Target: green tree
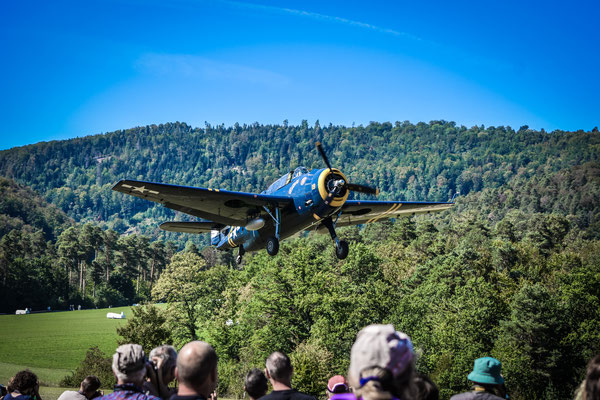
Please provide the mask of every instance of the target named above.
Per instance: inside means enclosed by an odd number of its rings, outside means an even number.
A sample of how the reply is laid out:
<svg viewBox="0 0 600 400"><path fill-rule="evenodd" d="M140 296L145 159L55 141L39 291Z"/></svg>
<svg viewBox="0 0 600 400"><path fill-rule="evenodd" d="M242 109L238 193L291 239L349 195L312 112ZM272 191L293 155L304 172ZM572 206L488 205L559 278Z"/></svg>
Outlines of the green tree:
<svg viewBox="0 0 600 400"><path fill-rule="evenodd" d="M174 325L174 340L182 343L188 341L198 339L197 326L200 316L204 311L201 307L201 300L206 297L206 293L202 290L206 287L202 277L201 271L205 264L201 256L192 252L183 252L175 255L158 280L152 291L153 299L168 301L168 311L171 316L171 320Z"/></svg>
<svg viewBox="0 0 600 400"><path fill-rule="evenodd" d="M133 317L128 319L126 324L117 328L117 334L122 337L118 341L119 344L133 343L140 344L148 355L152 349L161 345L171 343L171 336L170 331L167 325L167 318L164 309L158 307L153 305L144 305L131 308Z"/></svg>

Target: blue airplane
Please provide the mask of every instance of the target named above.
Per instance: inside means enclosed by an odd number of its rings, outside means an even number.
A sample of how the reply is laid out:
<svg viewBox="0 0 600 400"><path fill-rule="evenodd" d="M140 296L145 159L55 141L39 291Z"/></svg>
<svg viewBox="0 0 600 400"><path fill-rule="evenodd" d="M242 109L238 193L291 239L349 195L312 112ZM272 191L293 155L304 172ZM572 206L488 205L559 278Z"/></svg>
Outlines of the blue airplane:
<svg viewBox="0 0 600 400"><path fill-rule="evenodd" d="M336 227L370 223L397 217L445 210L453 206L454 202L420 202L347 200L350 191L376 195L380 192L372 187L350 183L341 171L331 166L321 144L317 142L316 147L328 168L309 170L304 167L299 167L278 179L260 194L128 180L123 180L114 185L113 190L159 203L168 208L197 217L202 220L193 222L165 222L159 226L163 230L188 233L211 233L211 244L220 250L239 249L236 261L241 264L244 252L265 249L272 257L278 253L280 241L304 230L328 231L335 245L337 259L347 258L349 250L348 242L337 238Z"/></svg>

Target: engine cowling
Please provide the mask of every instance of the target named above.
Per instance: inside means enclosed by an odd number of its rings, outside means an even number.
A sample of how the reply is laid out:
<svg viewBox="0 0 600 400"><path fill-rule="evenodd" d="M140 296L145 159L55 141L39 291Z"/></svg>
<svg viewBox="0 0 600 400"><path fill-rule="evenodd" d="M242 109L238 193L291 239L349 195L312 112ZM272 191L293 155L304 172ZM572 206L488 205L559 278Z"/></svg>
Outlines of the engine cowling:
<svg viewBox="0 0 600 400"><path fill-rule="evenodd" d="M318 188L320 196L328 206L336 208L342 206L347 200L349 193L348 188L345 186L348 181L345 175L339 170L335 168L330 169L324 169L320 174L318 180ZM336 187L336 183L341 181L339 180L343 180L343 184Z"/></svg>

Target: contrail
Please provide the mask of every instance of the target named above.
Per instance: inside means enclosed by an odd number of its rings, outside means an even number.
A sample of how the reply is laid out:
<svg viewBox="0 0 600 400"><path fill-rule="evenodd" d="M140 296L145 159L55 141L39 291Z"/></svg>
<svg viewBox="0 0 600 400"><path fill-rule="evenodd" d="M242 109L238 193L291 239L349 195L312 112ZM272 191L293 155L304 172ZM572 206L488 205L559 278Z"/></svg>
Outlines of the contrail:
<svg viewBox="0 0 600 400"><path fill-rule="evenodd" d="M403 32L391 29L385 28L375 25L363 22L352 20L346 18L327 15L308 11L279 7L271 6L227 0L220 0L220 2L242 8L258 9L267 11L284 13L326 21L334 22L356 27L367 29L390 35L407 38L416 41L424 42L424 40L416 36Z"/></svg>

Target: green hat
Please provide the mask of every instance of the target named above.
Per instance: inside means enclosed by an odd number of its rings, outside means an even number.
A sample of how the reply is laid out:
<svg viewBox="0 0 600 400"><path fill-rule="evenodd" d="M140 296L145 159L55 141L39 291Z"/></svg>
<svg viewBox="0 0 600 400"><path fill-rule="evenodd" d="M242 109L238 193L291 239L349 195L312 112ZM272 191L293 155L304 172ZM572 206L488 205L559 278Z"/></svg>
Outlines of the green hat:
<svg viewBox="0 0 600 400"><path fill-rule="evenodd" d="M473 371L468 375L468 379L476 383L487 384L504 384L504 379L501 375L501 369L502 365L500 361L491 357L484 357L475 360Z"/></svg>

